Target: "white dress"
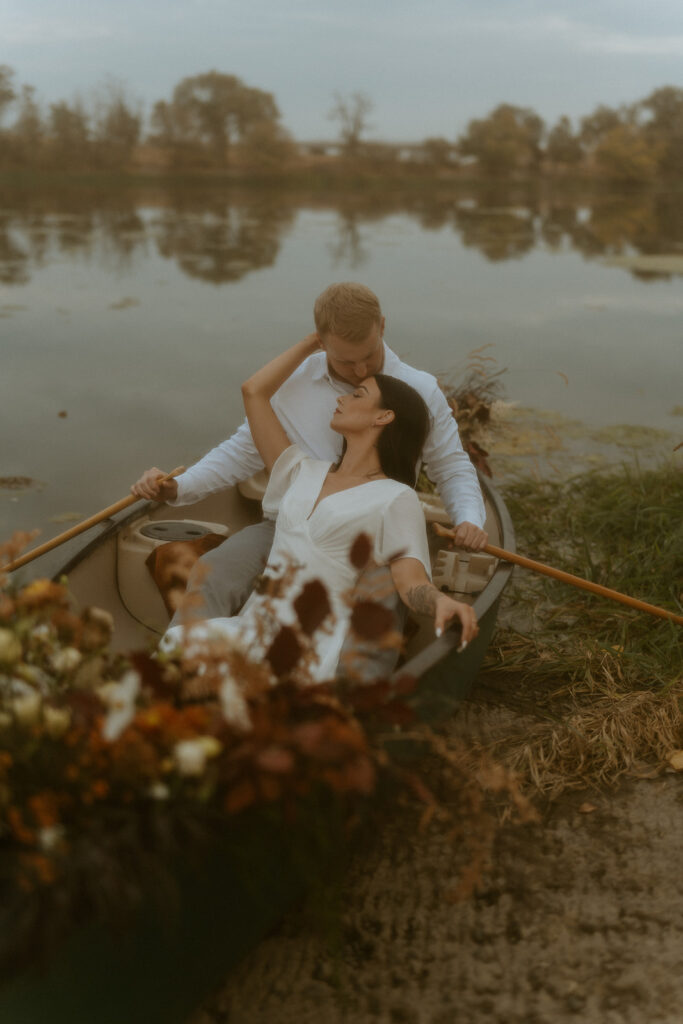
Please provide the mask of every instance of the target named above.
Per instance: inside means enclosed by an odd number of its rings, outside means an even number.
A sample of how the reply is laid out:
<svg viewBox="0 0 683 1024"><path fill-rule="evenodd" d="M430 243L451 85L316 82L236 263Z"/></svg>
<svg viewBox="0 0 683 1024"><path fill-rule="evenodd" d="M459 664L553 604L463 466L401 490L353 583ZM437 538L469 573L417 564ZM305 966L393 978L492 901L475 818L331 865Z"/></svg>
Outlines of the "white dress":
<svg viewBox="0 0 683 1024"><path fill-rule="evenodd" d="M264 576L281 577L282 570L297 567L276 599L260 593L253 593L237 616L211 619L193 629L193 636L225 637L249 648L252 657L263 657L265 645L283 625L295 625L298 619L291 604L307 581L320 580L325 586L333 613L312 636L311 680L318 681L333 679L352 611L346 599L361 573L349 560L349 551L358 535L365 532L372 544L372 559L380 566L399 556L419 559L430 577L430 562L424 514L414 489L391 479L376 479L326 496L315 505L332 463L311 458L293 444L280 455L272 470L262 506L268 515L277 515L274 539ZM183 626L169 628L161 643L167 651L183 641Z"/></svg>

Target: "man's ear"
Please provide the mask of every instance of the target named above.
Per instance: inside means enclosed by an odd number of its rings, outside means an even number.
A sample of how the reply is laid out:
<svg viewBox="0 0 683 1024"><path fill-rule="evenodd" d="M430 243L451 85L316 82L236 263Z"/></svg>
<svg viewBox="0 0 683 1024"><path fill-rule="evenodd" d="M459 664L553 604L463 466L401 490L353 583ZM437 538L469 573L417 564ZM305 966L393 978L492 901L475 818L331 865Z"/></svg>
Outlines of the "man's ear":
<svg viewBox="0 0 683 1024"><path fill-rule="evenodd" d="M385 316L382 316L380 322L380 338L383 339L383 337L385 329Z"/></svg>

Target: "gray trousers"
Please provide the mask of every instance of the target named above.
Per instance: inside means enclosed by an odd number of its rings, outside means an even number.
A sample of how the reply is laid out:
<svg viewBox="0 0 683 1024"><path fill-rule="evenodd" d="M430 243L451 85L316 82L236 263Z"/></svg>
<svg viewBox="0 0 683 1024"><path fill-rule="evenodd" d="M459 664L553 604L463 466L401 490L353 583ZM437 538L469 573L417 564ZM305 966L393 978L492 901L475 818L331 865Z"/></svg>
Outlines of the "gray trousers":
<svg viewBox="0 0 683 1024"><path fill-rule="evenodd" d="M176 611L170 623L172 627L189 620L231 616L236 615L254 588L257 579L264 569L273 542L275 522L264 518L260 523L246 527L229 537L221 544L201 557L193 569L188 582L188 591L194 598L190 615L182 610ZM337 670L337 676L353 677L367 683L386 677L394 670L400 652L392 648L384 649L374 643L362 641L349 630L342 649ZM389 568L372 566L362 574L356 586L358 600L374 600L395 611L396 627L400 632L404 621L403 606L396 592Z"/></svg>

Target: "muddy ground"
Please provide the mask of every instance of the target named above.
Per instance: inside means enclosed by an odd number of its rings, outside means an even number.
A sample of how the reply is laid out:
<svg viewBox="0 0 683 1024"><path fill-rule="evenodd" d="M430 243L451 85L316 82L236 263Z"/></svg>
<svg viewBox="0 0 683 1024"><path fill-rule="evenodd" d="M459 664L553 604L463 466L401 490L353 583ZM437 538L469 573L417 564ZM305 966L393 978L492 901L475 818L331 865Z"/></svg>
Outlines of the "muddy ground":
<svg viewBox="0 0 683 1024"><path fill-rule="evenodd" d="M417 831L414 812L402 807L384 819L373 841L352 862L343 882L341 927L336 939L298 909L253 951L193 1018L191 1024L365 1024L475 1024L488 1021L498 1024L681 1024L683 1011L683 775L664 773L651 780L625 780L614 791L567 793L551 804L536 803L542 817L539 824L503 827L498 834L493 865L475 897L457 904L450 899L461 860L442 833ZM471 704L466 714L476 730L501 712L489 705Z"/></svg>

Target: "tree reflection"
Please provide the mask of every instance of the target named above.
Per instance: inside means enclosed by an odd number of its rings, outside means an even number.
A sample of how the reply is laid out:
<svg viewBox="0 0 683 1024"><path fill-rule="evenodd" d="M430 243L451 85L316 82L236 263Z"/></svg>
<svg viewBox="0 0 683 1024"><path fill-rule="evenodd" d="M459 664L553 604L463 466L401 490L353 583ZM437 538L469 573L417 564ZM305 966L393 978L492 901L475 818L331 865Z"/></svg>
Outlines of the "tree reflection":
<svg viewBox="0 0 683 1024"><path fill-rule="evenodd" d="M334 263L358 269L368 261L372 250L372 226L395 214L414 219L425 232L453 230L465 246L477 250L491 263L522 258L539 246L551 252L571 248L589 259L603 256L683 253L683 204L678 194L637 191L620 195L597 192L582 194L561 188L538 190L519 185L439 191L349 192L333 195L299 196L297 200L261 189L227 195L224 190L55 189L51 192L7 187L0 191L0 281L7 285L26 285L33 270L46 264L58 254L120 271L154 245L161 256L174 262L185 275L216 284L235 282L255 270L275 265L283 235L292 223L298 206L337 212L336 228L328 247ZM667 275L641 269L631 271L645 281Z"/></svg>
<svg viewBox="0 0 683 1024"><path fill-rule="evenodd" d="M500 208L459 208L455 209L455 224L464 245L478 249L489 260L494 262L521 257L532 250L537 243L533 214L531 210L523 208L508 209Z"/></svg>
<svg viewBox="0 0 683 1024"><path fill-rule="evenodd" d="M29 271L29 255L25 247L17 238L16 226L13 217L2 211L0 215L0 281L7 285L19 285L27 283L30 278Z"/></svg>
<svg viewBox="0 0 683 1024"><path fill-rule="evenodd" d="M274 202L263 201L234 206L223 199L198 206L166 208L153 222L153 230L159 253L166 258L172 258L188 276L217 284L239 280L252 270L272 266L278 255L282 233L294 218L292 208Z"/></svg>

